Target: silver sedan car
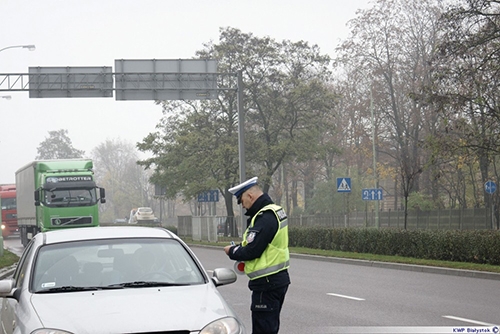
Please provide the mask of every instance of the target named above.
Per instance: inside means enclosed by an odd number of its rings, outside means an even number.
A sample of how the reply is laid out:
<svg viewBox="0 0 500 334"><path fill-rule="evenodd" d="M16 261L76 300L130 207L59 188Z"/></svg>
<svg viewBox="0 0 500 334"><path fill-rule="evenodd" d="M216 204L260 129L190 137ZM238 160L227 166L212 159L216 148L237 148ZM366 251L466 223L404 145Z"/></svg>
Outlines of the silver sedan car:
<svg viewBox="0 0 500 334"><path fill-rule="evenodd" d="M36 234L22 254L13 278L0 281L0 297L4 297L0 316L1 320L0 333L44 334L151 333L242 334L246 331L242 322L217 290L217 286L236 282L236 274L232 269L222 268L215 269L211 278L189 247L173 233L165 229L132 226L76 228Z"/></svg>

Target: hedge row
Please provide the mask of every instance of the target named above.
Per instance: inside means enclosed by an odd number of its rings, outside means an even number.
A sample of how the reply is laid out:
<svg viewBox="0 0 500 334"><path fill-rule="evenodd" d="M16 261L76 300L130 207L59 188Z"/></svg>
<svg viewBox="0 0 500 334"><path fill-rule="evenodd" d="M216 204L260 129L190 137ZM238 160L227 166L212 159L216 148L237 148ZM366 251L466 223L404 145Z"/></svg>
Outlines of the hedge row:
<svg viewBox="0 0 500 334"><path fill-rule="evenodd" d="M493 230L416 230L360 228L289 227L289 246L294 247L303 247L317 249L399 256L427 259L477 263L496 265L500 265L500 232Z"/></svg>

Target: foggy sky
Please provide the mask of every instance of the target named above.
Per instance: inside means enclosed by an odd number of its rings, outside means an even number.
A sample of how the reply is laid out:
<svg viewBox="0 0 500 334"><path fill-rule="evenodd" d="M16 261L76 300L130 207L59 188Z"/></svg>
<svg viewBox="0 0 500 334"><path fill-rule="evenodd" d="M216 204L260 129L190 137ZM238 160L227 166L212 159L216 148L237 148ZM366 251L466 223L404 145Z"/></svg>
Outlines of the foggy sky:
<svg viewBox="0 0 500 334"><path fill-rule="evenodd" d="M251 33L258 37L268 36L277 40L306 41L311 45L317 44L322 52L334 56L334 50L340 40L348 36L346 22L355 17L356 9L370 6L370 0L185 0L181 1L163 0L84 0L0 0L0 49L10 46L33 44L37 46L35 51L19 48L8 49L0 52L0 73L28 73L28 68L35 66L114 66L114 59L173 59L192 58L197 50L203 49L203 44L211 41L218 42L219 28L224 27L238 28L244 33ZM29 99L29 92L0 92L0 96L11 95L11 100L0 98L0 156L0 183L15 183L15 171L35 158L39 144L48 136L48 131L66 129L74 147L85 151L87 158L96 146L108 139L121 139L134 144L153 131L161 116L161 107L154 105L154 101L117 101L113 98L65 98Z"/></svg>

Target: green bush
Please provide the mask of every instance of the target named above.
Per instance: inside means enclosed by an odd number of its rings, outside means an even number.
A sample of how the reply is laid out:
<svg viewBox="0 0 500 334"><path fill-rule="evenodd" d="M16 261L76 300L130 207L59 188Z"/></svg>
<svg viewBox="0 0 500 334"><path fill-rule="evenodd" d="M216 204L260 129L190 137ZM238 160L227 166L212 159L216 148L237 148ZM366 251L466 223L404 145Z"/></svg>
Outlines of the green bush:
<svg viewBox="0 0 500 334"><path fill-rule="evenodd" d="M399 256L433 260L454 261L496 265L500 265L500 232L491 230L407 230L387 228L383 229L369 228L360 228L290 227L289 232L290 247L303 247L317 249Z"/></svg>

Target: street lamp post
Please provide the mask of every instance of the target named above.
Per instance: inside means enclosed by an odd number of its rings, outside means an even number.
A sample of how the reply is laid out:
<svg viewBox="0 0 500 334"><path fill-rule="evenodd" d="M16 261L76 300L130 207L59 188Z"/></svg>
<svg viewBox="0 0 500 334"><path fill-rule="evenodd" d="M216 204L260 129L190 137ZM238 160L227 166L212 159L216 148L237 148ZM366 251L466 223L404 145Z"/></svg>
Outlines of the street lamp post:
<svg viewBox="0 0 500 334"><path fill-rule="evenodd" d="M0 49L0 52L8 49L15 48L25 48L29 50L30 51L34 51L36 49L35 45L19 45L15 46L11 46Z"/></svg>

